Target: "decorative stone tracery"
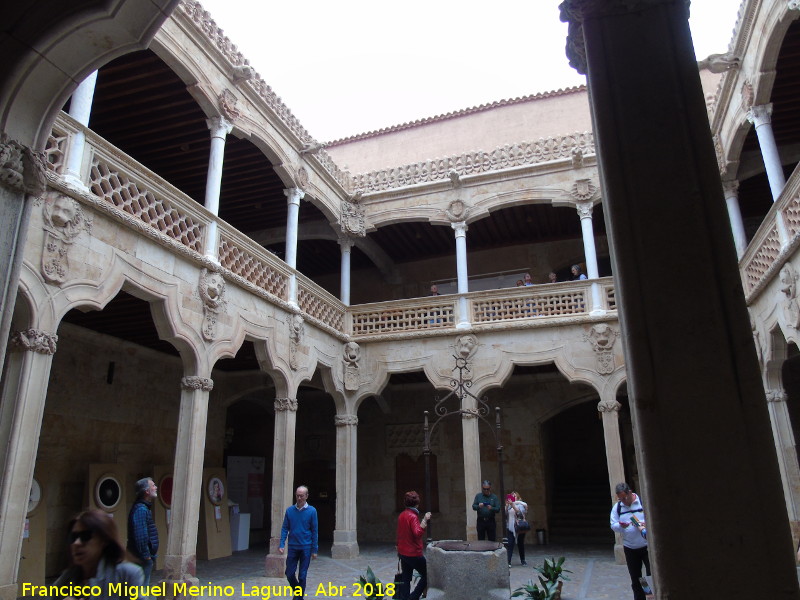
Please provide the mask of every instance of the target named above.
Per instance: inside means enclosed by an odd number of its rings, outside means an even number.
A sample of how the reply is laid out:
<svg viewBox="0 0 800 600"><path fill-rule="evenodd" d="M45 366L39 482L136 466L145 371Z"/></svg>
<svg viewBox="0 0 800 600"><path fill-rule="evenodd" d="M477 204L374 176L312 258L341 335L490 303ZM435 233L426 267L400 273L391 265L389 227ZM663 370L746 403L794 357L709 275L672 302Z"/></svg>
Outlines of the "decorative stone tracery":
<svg viewBox="0 0 800 600"><path fill-rule="evenodd" d="M205 268L201 269L198 291L203 304L204 322L202 330L202 337L208 341L215 340L217 333L217 327L218 313L226 311L227 303L225 296L225 281L222 275L216 272L210 272Z"/></svg>
<svg viewBox="0 0 800 600"><path fill-rule="evenodd" d="M78 235L83 231L91 232L92 223L91 218L87 218L78 202L73 199L54 192L46 195L42 211L44 235L41 265L41 273L48 283L60 285L67 279L69 269L68 249Z"/></svg>
<svg viewBox="0 0 800 600"><path fill-rule="evenodd" d="M359 364L361 352L359 345L355 342L347 342L343 347L343 380L345 389L349 391L357 391L360 385L360 366Z"/></svg>
<svg viewBox="0 0 800 600"><path fill-rule="evenodd" d="M198 390L206 392L212 391L214 384L212 379L199 376L184 376L181 380L181 388L184 390Z"/></svg>
<svg viewBox="0 0 800 600"><path fill-rule="evenodd" d="M276 398L274 402L274 410L277 412L283 412L285 411L296 412L298 407L298 403L297 399L291 398Z"/></svg>
<svg viewBox="0 0 800 600"><path fill-rule="evenodd" d="M19 331L13 333L10 340L13 348L22 351L29 351L47 355L53 355L56 351L57 347L58 335L49 333L32 328Z"/></svg>
<svg viewBox="0 0 800 600"><path fill-rule="evenodd" d="M597 358L597 369L600 374L609 374L613 372L615 367L613 352L613 346L619 333L611 328L607 323L600 323L593 326L588 333L583 336L585 340L592 346Z"/></svg>

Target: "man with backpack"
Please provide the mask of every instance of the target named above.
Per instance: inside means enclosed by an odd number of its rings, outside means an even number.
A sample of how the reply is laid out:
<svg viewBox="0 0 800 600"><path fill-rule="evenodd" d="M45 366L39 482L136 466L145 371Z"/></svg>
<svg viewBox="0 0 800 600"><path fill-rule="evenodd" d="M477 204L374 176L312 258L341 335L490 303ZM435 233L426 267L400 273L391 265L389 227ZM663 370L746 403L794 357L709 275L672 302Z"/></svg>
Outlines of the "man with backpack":
<svg viewBox="0 0 800 600"><path fill-rule="evenodd" d="M647 580L642 577L642 564L646 569L646 574L650 576L650 566L648 552L648 543L646 537L646 524L643 506L639 497L630 488L628 484L623 482L616 485L615 491L618 500L612 508L610 518L611 529L616 533L621 534L626 562L631 580L631 585L634 595L634 600L646 600L646 592L640 580Z"/></svg>

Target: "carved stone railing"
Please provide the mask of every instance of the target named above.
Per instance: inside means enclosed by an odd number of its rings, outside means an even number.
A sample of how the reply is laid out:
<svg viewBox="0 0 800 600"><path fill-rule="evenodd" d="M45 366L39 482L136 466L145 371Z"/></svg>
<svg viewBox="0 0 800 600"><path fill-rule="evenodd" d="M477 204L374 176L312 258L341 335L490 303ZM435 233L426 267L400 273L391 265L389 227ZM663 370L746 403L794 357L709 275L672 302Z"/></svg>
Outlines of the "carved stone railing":
<svg viewBox="0 0 800 600"><path fill-rule="evenodd" d="M288 291L288 283L291 269L277 257L228 224L219 222L219 244L218 253L220 264L225 268L245 282L282 301L287 301Z"/></svg>
<svg viewBox="0 0 800 600"><path fill-rule="evenodd" d="M570 159L577 150L584 155L595 154L592 132L583 132L560 136L544 138L534 142L524 142L500 147L490 152L478 151L396 167L379 170L353 176L353 188L367 193L376 192L422 183L446 180L452 170L463 176L499 170L514 167L531 165L561 159Z"/></svg>
<svg viewBox="0 0 800 600"><path fill-rule="evenodd" d="M745 294L749 303L761 291L774 276L783 262L783 258L800 246L800 164L790 177L777 200L773 204L749 244L740 262L740 271ZM779 218L786 227L787 240L781 240L779 222Z"/></svg>
<svg viewBox="0 0 800 600"><path fill-rule="evenodd" d="M423 331L455 327L455 304L458 296L449 296L417 298L359 305L350 307L351 327L350 333L355 337L360 336L412 331Z"/></svg>
<svg viewBox="0 0 800 600"><path fill-rule="evenodd" d="M71 139L77 130L78 125L69 117L66 114L62 113L54 125L45 147L46 166L52 171L59 174L63 174L66 167L67 152Z"/></svg>
<svg viewBox="0 0 800 600"><path fill-rule="evenodd" d="M298 305L303 313L318 320L337 332L345 332L345 317L347 308L340 300L321 288L305 276L298 274Z"/></svg>

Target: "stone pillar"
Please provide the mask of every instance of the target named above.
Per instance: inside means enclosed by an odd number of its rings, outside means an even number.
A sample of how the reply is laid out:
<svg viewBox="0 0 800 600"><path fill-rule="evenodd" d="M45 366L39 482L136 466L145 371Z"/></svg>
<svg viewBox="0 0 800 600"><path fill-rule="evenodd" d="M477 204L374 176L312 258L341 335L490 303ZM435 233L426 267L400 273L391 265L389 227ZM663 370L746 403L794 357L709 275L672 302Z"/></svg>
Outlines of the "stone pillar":
<svg viewBox="0 0 800 600"><path fill-rule="evenodd" d="M275 413L275 421L272 486L271 495L271 533L269 551L265 561L265 572L267 577L283 577L285 569L285 554L280 554L278 550L285 510L293 502L294 494L294 466L297 399L291 398L276 398L274 403Z"/></svg>
<svg viewBox="0 0 800 600"><path fill-rule="evenodd" d="M343 559L357 558L359 554L359 549L357 541L357 432L358 416L351 414L335 415L336 434L336 524L332 549L332 559Z"/></svg>
<svg viewBox="0 0 800 600"><path fill-rule="evenodd" d="M46 184L45 174L46 162L43 152L35 152L16 141L0 137L0 156L4 157L0 164L0 224L0 253L7 259L0 261L0 373L6 356L6 347L9 336L18 287L19 272L22 262L28 225L34 200L44 192Z"/></svg>
<svg viewBox="0 0 800 600"><path fill-rule="evenodd" d="M777 146L771 124L771 117L773 106L771 103L766 105L753 106L748 110L747 119L755 128L772 195L773 201L777 200L785 184L785 178Z"/></svg>
<svg viewBox="0 0 800 600"><path fill-rule="evenodd" d="M83 81L76 88L71 97L69 115L85 127L88 127L97 77L97 71L94 71ZM86 187L80 178L85 144L85 134L83 130L79 130L71 137L70 146L67 152L67 162L64 175L66 179L70 180L74 183Z"/></svg>
<svg viewBox="0 0 800 600"><path fill-rule="evenodd" d="M354 244L354 240L345 234L340 234L338 240L341 250L341 273L340 296L342 303L349 307L350 304L350 297L351 251Z"/></svg>
<svg viewBox="0 0 800 600"><path fill-rule="evenodd" d="M164 579L170 588L172 583L186 582L196 585L196 551L200 504L202 492L204 457L209 394L213 387L213 380L199 376L184 376L181 381L181 397L174 465L174 498L171 512L170 531L166 546Z"/></svg>
<svg viewBox="0 0 800 600"><path fill-rule="evenodd" d="M466 526L465 540L477 540L476 524L477 514L472 508L473 501L476 494L480 492L482 479L481 473L480 454L479 424L476 413L466 411L462 416L463 455L464 469ZM471 402L470 406L462 406L462 409L475 410L476 408L474 399L466 398L464 403ZM499 525L497 531L501 539L505 534Z"/></svg>
<svg viewBox="0 0 800 600"><path fill-rule="evenodd" d="M741 259L747 247L747 241L742 217L738 200L738 194L739 182L735 180L723 181L723 188L730 222L738 258Z"/></svg>
<svg viewBox="0 0 800 600"><path fill-rule="evenodd" d="M615 485L626 480L623 463L623 456L619 425L619 412L622 405L614 398L605 398L598 403L598 410L602 417L606 456L609 479L611 504L616 501ZM621 535L615 534L614 556L617 564L625 564Z"/></svg>
<svg viewBox="0 0 800 600"><path fill-rule="evenodd" d="M688 6L684 0L656 0L610 3L600 0L564 0L561 17L571 22L568 52L573 63L587 76L599 165L603 174L604 206L612 251L638 462L641 469L656 594L671 600L703 598L798 598L800 594L789 527L771 429L732 237L727 223L718 168L688 24ZM713 517L688 503L686 483L702 476L702 505L712 507ZM709 573L759 573L757 577L709 577ZM759 515L758 526L741 515Z"/></svg>
<svg viewBox="0 0 800 600"><path fill-rule="evenodd" d="M459 312L457 328L463 329L471 327L468 311L466 298L462 295L469 292L468 276L467 257L466 234L468 227L466 223L462 221L450 224L455 232L457 269L457 282L459 298Z"/></svg>
<svg viewBox="0 0 800 600"><path fill-rule="evenodd" d="M598 279L599 275L592 220L593 204L591 201L582 202L576 203L576 208L580 219L587 272L588 279L593 280ZM592 284L592 305L591 314L596 315L605 313L603 307L600 286L596 282Z"/></svg>
<svg viewBox="0 0 800 600"><path fill-rule="evenodd" d="M766 391L767 404L769 412L784 492L785 500L795 546L800 536L800 467L797 456L796 443L788 410L786 392L782 389L771 389Z"/></svg>
<svg viewBox="0 0 800 600"><path fill-rule="evenodd" d="M219 208L225 144L227 135L231 132L233 125L223 117L218 116L207 119L207 125L211 134L211 139L204 206L217 217L219 213ZM218 260L218 247L217 224L216 220L209 223L205 242L205 256L217 262Z"/></svg>
<svg viewBox="0 0 800 600"><path fill-rule="evenodd" d="M32 482L53 355L56 350L57 335L34 329L14 332L11 338L11 344L0 404L0 459L3 469L0 484L0 553L4 558L0 563L0 600L16 599L20 594L17 589L17 574L23 536L24 523L27 511L27 499Z"/></svg>
<svg viewBox="0 0 800 600"><path fill-rule="evenodd" d="M300 200L304 197L304 193L299 187L289 188L284 190L284 194L287 198L288 209L285 251L285 260L289 267L296 270L296 263L298 236L299 210ZM288 301L290 305L297 306L297 281L296 274L292 273L289 280L289 296Z"/></svg>

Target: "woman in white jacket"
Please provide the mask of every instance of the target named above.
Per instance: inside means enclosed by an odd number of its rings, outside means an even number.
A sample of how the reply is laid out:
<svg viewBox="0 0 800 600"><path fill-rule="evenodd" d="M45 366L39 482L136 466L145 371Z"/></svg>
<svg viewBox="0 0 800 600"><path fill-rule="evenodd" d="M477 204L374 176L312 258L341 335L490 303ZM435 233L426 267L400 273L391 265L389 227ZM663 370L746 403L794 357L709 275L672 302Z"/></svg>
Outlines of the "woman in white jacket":
<svg viewBox="0 0 800 600"><path fill-rule="evenodd" d="M525 557L524 540L527 531L518 531L515 523L519 520L527 520L528 506L522 499L521 495L517 491L513 491L506 497L507 523L507 547L508 563L510 568L515 544L517 545L521 562L521 565L526 565Z"/></svg>

